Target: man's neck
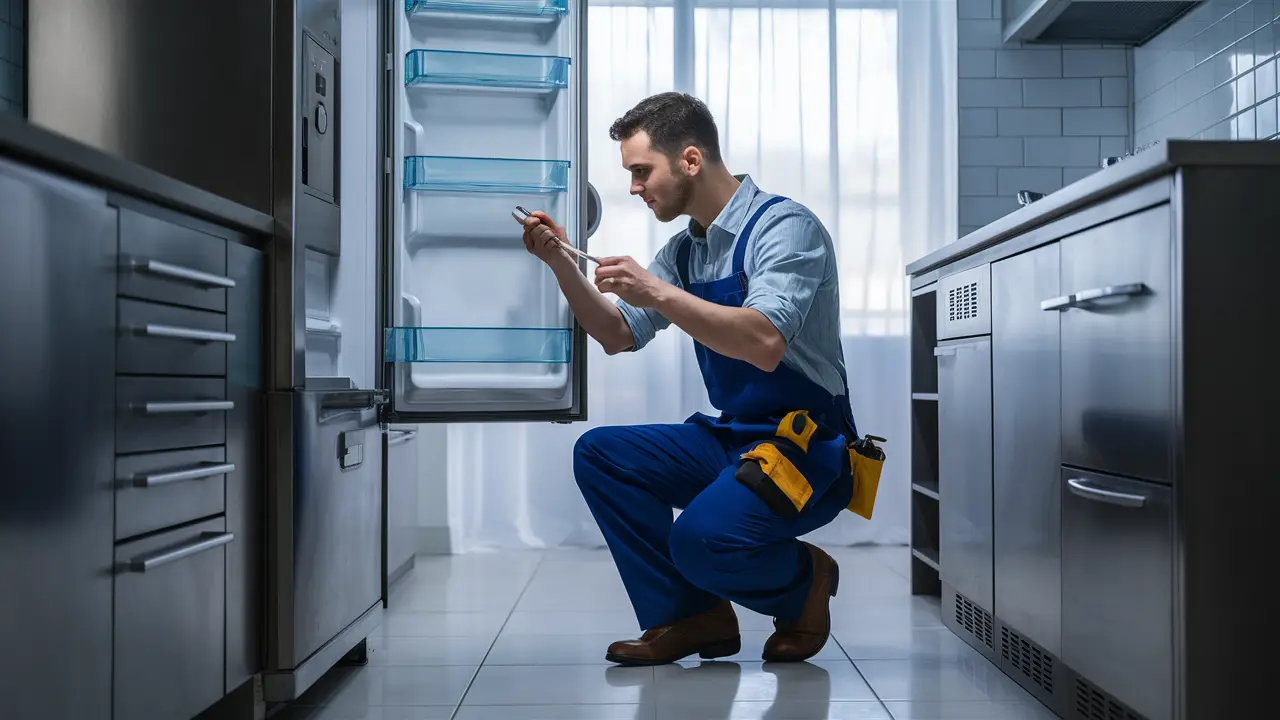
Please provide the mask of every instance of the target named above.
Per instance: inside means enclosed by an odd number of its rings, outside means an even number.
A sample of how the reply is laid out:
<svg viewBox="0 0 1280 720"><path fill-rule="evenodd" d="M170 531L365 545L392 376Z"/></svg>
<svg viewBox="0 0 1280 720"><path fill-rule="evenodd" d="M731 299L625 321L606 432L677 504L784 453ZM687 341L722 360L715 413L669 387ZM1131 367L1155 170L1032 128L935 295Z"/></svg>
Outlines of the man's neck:
<svg viewBox="0 0 1280 720"><path fill-rule="evenodd" d="M724 166L709 169L708 175L700 185L690 203L686 213L702 227L708 229L732 198L741 184Z"/></svg>

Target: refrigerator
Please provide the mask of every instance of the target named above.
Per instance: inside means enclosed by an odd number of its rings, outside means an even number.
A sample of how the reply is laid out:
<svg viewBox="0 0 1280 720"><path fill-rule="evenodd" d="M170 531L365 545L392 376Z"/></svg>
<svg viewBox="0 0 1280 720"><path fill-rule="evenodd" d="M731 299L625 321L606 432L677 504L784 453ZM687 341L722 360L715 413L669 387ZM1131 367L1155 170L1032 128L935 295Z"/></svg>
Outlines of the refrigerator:
<svg viewBox="0 0 1280 720"><path fill-rule="evenodd" d="M515 206L545 211L565 227L571 244L583 249L599 221L599 198L586 180L586 0L276 0L276 76L287 80L274 95L274 191L277 228L272 257L271 391L268 395L268 635L264 695L268 702L296 699L336 662L361 659L364 641L381 622L387 576L388 519L386 489L406 485L385 475L407 464L388 462L389 453L414 427L428 423L487 422L572 422L586 420L586 333L577 325L550 269L524 249Z"/></svg>

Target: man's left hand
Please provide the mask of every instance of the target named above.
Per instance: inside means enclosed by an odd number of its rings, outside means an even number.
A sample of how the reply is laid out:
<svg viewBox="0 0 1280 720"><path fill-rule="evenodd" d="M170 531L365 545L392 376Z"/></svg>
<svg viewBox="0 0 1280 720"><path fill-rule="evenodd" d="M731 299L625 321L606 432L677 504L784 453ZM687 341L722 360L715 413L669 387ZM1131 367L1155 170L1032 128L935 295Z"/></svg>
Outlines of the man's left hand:
<svg viewBox="0 0 1280 720"><path fill-rule="evenodd" d="M671 290L674 286L660 279L641 266L632 257L601 257L599 266L595 269L595 283L600 292L614 294L636 308L652 308L657 304L661 296Z"/></svg>

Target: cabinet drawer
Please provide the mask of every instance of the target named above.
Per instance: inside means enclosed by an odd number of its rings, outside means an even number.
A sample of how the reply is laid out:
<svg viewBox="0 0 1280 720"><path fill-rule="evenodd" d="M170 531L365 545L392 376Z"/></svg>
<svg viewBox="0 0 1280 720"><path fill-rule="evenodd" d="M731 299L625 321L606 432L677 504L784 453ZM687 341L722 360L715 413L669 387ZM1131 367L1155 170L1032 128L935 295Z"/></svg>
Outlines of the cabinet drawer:
<svg viewBox="0 0 1280 720"><path fill-rule="evenodd" d="M1062 296L1041 304L1049 312L1061 312L1063 463L1160 482L1169 482L1173 421L1172 274L1170 209L1166 204L1063 239L1061 244Z"/></svg>
<svg viewBox="0 0 1280 720"><path fill-rule="evenodd" d="M235 538L225 531L225 521L220 518L116 547L117 574L114 593L114 720L146 720L192 718L223 696L224 661L225 546Z"/></svg>
<svg viewBox="0 0 1280 720"><path fill-rule="evenodd" d="M235 285L226 273L226 241L218 237L125 209L120 209L121 274L117 291L122 295L217 311L225 311L227 289Z"/></svg>
<svg viewBox="0 0 1280 720"><path fill-rule="evenodd" d="M119 540L163 529L167 527L222 513L224 508L225 475L236 468L227 462L223 446L192 450L120 457L116 462L117 485L115 511L115 538Z"/></svg>
<svg viewBox="0 0 1280 720"><path fill-rule="evenodd" d="M228 345L236 340L235 334L226 333L226 318L224 314L122 299L118 301L120 333L117 345L117 372L125 374L225 376Z"/></svg>
<svg viewBox="0 0 1280 720"><path fill-rule="evenodd" d="M1062 659L1077 673L1146 718L1172 718L1173 630L1173 583L1171 491L1165 486L1062 468Z"/></svg>
<svg viewBox="0 0 1280 720"><path fill-rule="evenodd" d="M122 454L224 444L226 412L234 407L234 403L226 400L225 379L164 378L117 378L117 452Z"/></svg>

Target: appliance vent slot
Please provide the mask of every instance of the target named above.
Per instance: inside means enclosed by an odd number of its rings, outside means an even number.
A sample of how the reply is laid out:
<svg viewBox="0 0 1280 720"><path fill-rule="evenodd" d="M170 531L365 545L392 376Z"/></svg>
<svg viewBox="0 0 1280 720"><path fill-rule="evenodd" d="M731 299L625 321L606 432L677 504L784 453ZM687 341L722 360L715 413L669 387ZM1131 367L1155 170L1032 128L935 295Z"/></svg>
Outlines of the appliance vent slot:
<svg viewBox="0 0 1280 720"><path fill-rule="evenodd" d="M949 320L953 322L974 318L979 315L978 289L977 281L948 290Z"/></svg>
<svg viewBox="0 0 1280 720"><path fill-rule="evenodd" d="M980 642L989 648L994 649L994 625L992 617L981 608L957 592L956 597L956 620L959 626L963 628Z"/></svg>
<svg viewBox="0 0 1280 720"><path fill-rule="evenodd" d="M1001 650L1002 658L1036 685L1052 696L1054 690L1054 660L1052 656L1042 651L1038 646L1006 627L1002 627L1001 640Z"/></svg>
<svg viewBox="0 0 1280 720"><path fill-rule="evenodd" d="M1076 678L1075 684L1074 713L1073 720L1146 720L1144 717L1127 709L1103 691L1084 679Z"/></svg>

